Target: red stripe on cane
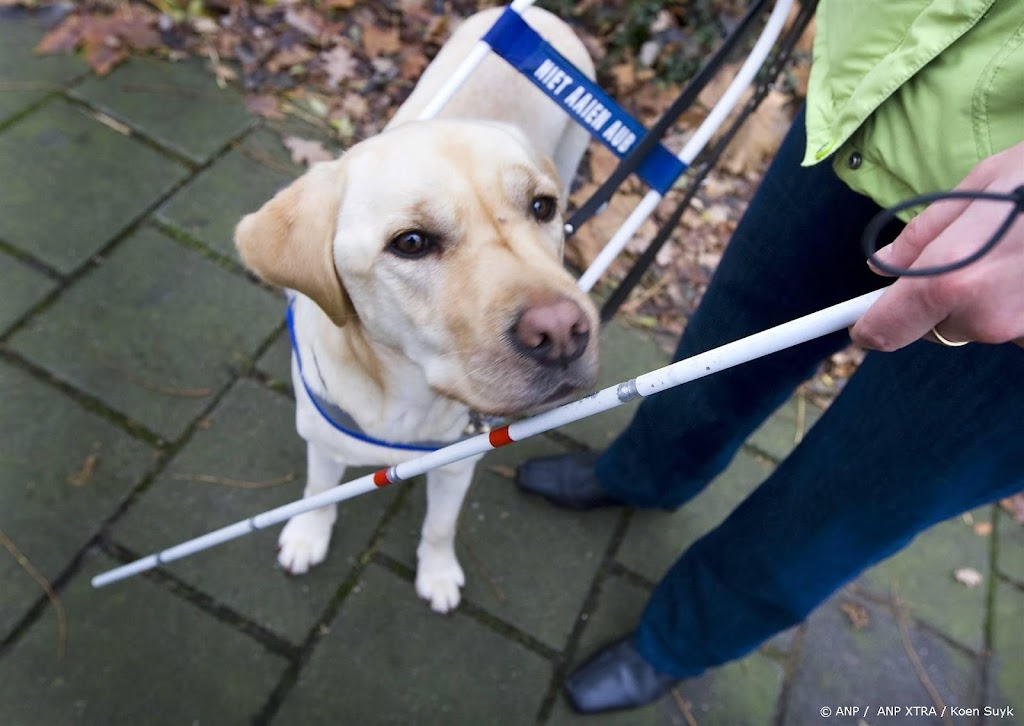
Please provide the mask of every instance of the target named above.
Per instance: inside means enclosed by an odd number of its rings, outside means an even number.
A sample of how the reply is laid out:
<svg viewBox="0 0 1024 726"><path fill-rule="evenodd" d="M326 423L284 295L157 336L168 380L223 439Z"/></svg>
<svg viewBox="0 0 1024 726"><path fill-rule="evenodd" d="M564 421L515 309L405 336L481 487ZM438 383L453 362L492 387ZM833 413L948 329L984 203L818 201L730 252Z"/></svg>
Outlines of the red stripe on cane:
<svg viewBox="0 0 1024 726"><path fill-rule="evenodd" d="M504 446L513 442L514 441L509 434L509 426L507 425L500 428L492 430L489 434L489 442L493 448L498 448Z"/></svg>
<svg viewBox="0 0 1024 726"><path fill-rule="evenodd" d="M373 483L379 488L389 485L391 482L388 477L386 468L373 473Z"/></svg>

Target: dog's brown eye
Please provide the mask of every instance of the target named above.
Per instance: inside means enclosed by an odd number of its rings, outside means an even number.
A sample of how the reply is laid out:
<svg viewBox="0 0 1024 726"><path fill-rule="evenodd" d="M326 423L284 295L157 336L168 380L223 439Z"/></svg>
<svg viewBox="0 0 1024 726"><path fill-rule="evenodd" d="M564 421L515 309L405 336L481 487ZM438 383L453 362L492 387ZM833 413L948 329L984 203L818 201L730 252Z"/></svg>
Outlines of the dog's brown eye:
<svg viewBox="0 0 1024 726"><path fill-rule="evenodd" d="M550 221L554 216L557 210L557 201L553 196L542 195L534 198L531 204L531 212L538 221L545 222Z"/></svg>
<svg viewBox="0 0 1024 726"><path fill-rule="evenodd" d="M433 241L426 233L419 231L408 231L400 234L393 238L389 244L390 249L400 255L406 257L421 257L431 250L434 246Z"/></svg>

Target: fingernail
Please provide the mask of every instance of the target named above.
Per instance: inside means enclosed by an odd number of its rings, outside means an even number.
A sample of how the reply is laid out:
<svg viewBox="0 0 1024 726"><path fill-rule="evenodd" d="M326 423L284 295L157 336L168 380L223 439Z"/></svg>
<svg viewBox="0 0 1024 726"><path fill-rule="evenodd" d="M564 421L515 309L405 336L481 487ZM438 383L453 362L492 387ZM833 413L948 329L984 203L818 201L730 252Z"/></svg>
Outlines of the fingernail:
<svg viewBox="0 0 1024 726"><path fill-rule="evenodd" d="M888 260L892 253L893 242L880 249L874 253L873 257L882 261L885 262Z"/></svg>

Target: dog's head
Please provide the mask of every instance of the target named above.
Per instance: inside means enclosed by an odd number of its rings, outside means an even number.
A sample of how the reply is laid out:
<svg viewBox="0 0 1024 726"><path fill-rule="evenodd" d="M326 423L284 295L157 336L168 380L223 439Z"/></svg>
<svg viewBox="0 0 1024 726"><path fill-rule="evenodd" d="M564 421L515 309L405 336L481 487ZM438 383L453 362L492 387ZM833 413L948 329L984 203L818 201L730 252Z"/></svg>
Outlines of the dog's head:
<svg viewBox="0 0 1024 726"><path fill-rule="evenodd" d="M432 388L486 414L511 414L549 405L593 385L596 379L598 323L594 306L562 266L563 230L561 184L552 161L534 151L522 133L509 125L474 121L437 120L404 124L359 144L338 160L317 165L237 226L236 243L245 264L269 283L297 290L313 299L336 325L361 325L367 336L420 363Z"/></svg>

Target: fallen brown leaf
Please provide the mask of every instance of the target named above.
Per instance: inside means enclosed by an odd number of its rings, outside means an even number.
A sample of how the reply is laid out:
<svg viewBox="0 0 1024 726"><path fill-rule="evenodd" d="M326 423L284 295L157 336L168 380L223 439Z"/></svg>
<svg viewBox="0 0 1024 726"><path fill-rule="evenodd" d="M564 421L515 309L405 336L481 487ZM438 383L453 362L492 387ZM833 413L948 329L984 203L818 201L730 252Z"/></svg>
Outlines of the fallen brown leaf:
<svg viewBox="0 0 1024 726"><path fill-rule="evenodd" d="M91 479L99 460L99 455L94 453L87 456L78 472L71 475L68 479L68 483L76 487L84 487Z"/></svg>
<svg viewBox="0 0 1024 726"><path fill-rule="evenodd" d="M286 10L285 15L285 22L292 27L304 34L313 37L319 37L323 32L325 25L325 19L317 12L311 8L305 7L298 5L293 5Z"/></svg>
<svg viewBox="0 0 1024 726"><path fill-rule="evenodd" d="M636 86L637 78L634 65L631 59L614 66L609 70L615 83L615 87L619 93L626 93L632 90Z"/></svg>
<svg viewBox="0 0 1024 726"><path fill-rule="evenodd" d="M363 48L369 57L384 55L396 54L402 47L398 29L394 28L381 29L373 25L369 25L363 29Z"/></svg>
<svg viewBox="0 0 1024 726"><path fill-rule="evenodd" d="M446 15L438 15L430 18L428 22L426 30L424 32L424 42L437 45L441 45L449 33L450 26L449 17Z"/></svg>
<svg viewBox="0 0 1024 726"><path fill-rule="evenodd" d="M279 100L273 95L266 94L264 95L250 95L245 98L245 104L247 109L251 112L272 120L280 120L286 117L281 109Z"/></svg>
<svg viewBox="0 0 1024 726"><path fill-rule="evenodd" d="M277 73L283 70L289 70L293 67L305 64L315 57L315 53L304 45L296 43L275 53L267 62L266 66L269 71L273 73Z"/></svg>
<svg viewBox="0 0 1024 726"><path fill-rule="evenodd" d="M82 16L71 15L44 35L35 48L35 52L42 54L51 54L68 52L74 50L81 41L84 33L84 25Z"/></svg>
<svg viewBox="0 0 1024 726"><path fill-rule="evenodd" d="M847 617L854 630L860 630L870 624L870 616L868 610L862 605L851 601L847 601L840 604L840 609Z"/></svg>
<svg viewBox="0 0 1024 726"><path fill-rule="evenodd" d="M411 48L402 51L400 56L399 69L402 78L412 81L417 80L427 66L429 61L421 51Z"/></svg>
<svg viewBox="0 0 1024 726"><path fill-rule="evenodd" d="M129 50L147 50L161 46L161 39L155 28L157 15L140 6L132 6L126 3L111 15L88 14L82 15L71 14L42 38L36 47L36 53L47 54L71 51L81 46L85 59L98 75L106 75L115 66L127 57Z"/></svg>
<svg viewBox="0 0 1024 726"><path fill-rule="evenodd" d="M589 162L591 179L598 184L603 183L612 173L619 164L619 158L604 146L596 145L591 148Z"/></svg>
<svg viewBox="0 0 1024 726"><path fill-rule="evenodd" d="M354 76L358 69L358 65L349 48L339 44L329 51L321 54L320 58L323 69L328 77L328 83L331 88L337 88L341 81Z"/></svg>
<svg viewBox="0 0 1024 726"><path fill-rule="evenodd" d="M122 10L111 19L109 31L134 50L149 50L162 46L162 40L155 28L158 17L142 8L129 6L128 10Z"/></svg>
<svg viewBox="0 0 1024 726"><path fill-rule="evenodd" d="M321 142L293 136L283 137L282 143L291 153L292 160L299 164L303 164L308 166L321 161L329 161L334 159L334 155L324 147Z"/></svg>
<svg viewBox="0 0 1024 726"><path fill-rule="evenodd" d="M127 53L124 49L111 47L102 42L98 43L86 41L84 56L86 61L97 75L102 76L107 75L114 67L127 58Z"/></svg>
<svg viewBox="0 0 1024 726"><path fill-rule="evenodd" d="M339 107L330 114L331 119L341 116L351 119L361 120L366 116L369 111L369 104L363 96L356 93L349 93L345 97Z"/></svg>

